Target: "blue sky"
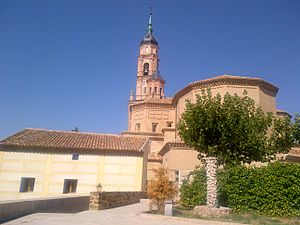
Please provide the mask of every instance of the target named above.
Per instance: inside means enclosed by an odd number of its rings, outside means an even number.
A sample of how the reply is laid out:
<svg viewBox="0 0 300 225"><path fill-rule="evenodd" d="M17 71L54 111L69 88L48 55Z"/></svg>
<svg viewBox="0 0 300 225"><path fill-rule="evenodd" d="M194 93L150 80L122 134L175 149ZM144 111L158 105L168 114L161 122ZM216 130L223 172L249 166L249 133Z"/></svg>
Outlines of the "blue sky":
<svg viewBox="0 0 300 225"><path fill-rule="evenodd" d="M260 77L280 88L277 97L277 108L283 109L292 114L300 111L300 0L239 0L163 1L65 0L0 0L0 139L12 134L27 127L70 130L77 126L82 131L109 133L119 133L127 128L127 104L130 89L134 88L135 84L138 49L140 41L146 31L149 5L153 7L153 28L160 47L160 71L166 81L166 95L171 96L192 81L203 79L223 74L230 74L243 76Z"/></svg>

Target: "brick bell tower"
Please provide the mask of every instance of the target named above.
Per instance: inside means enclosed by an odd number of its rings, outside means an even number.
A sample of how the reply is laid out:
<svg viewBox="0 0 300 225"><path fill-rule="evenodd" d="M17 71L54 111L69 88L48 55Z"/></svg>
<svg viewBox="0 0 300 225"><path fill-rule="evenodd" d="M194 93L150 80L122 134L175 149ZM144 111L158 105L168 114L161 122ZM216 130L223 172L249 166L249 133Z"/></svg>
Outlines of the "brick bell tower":
<svg viewBox="0 0 300 225"><path fill-rule="evenodd" d="M159 51L158 43L153 34L152 23L152 13L150 10L148 26L146 35L144 36L140 44L139 54L138 59L137 73L136 90L135 101L143 100L151 98L164 98L164 86L165 82L161 76L159 72L159 62L158 49ZM131 100L134 100L133 94L131 94Z"/></svg>

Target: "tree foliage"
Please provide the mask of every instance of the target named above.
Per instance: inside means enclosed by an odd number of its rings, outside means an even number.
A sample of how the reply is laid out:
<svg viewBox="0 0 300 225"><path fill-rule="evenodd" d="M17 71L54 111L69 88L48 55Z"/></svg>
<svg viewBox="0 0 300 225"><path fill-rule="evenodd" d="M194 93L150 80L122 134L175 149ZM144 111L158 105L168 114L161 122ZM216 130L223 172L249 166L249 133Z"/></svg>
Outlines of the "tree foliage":
<svg viewBox="0 0 300 225"><path fill-rule="evenodd" d="M295 144L300 145L300 115L298 114L296 114L294 118L293 131L293 136Z"/></svg>
<svg viewBox="0 0 300 225"><path fill-rule="evenodd" d="M288 151L292 144L291 133L289 126L288 120L284 119L277 119L269 113L265 114L261 108L256 106L255 101L246 95L246 93L242 96L226 94L223 98L218 94L213 97L210 90L203 90L201 95L197 95L195 104L188 100L186 104L186 109L181 118L178 125L179 134L186 144L195 148L197 151L206 156L213 156L224 162L228 165L243 163L249 163L252 161L265 161L269 159L269 156L280 152L284 152ZM271 134L267 135L273 125L273 130Z"/></svg>
<svg viewBox="0 0 300 225"><path fill-rule="evenodd" d="M154 175L154 179L150 180L148 184L147 191L148 198L150 199L150 203L151 209L154 205L158 210L162 210L164 205L165 200L168 200L173 199L177 192L177 191L174 185L170 182L169 181L166 168L160 167L156 169L153 169Z"/></svg>
<svg viewBox="0 0 300 225"><path fill-rule="evenodd" d="M180 188L180 200L179 202L181 206L188 208L192 208L198 205L204 205L206 202L207 187L206 186L206 176L204 167L199 167L191 172L184 180Z"/></svg>

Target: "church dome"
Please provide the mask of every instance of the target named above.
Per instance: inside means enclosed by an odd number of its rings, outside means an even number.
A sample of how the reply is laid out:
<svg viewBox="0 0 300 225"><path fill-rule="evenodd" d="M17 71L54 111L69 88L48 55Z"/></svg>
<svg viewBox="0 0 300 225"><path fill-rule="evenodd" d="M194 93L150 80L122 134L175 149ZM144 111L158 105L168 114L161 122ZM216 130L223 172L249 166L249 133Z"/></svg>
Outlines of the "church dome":
<svg viewBox="0 0 300 225"><path fill-rule="evenodd" d="M158 46L158 43L156 39L152 33L153 32L147 32L147 33L144 37L141 42L141 45L146 44L154 44Z"/></svg>

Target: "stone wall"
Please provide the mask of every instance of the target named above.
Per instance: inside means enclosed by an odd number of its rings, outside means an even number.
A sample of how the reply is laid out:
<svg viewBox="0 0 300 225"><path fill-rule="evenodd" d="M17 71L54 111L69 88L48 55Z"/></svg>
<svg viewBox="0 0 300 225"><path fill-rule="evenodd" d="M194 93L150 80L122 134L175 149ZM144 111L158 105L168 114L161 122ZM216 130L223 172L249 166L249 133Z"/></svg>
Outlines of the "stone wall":
<svg viewBox="0 0 300 225"><path fill-rule="evenodd" d="M99 210L117 207L136 203L140 202L140 199L145 198L147 198L146 193L147 192L91 192L90 195L90 202L89 209L92 210Z"/></svg>
<svg viewBox="0 0 300 225"><path fill-rule="evenodd" d="M86 210L88 210L89 204L89 196L69 196L67 197L47 198L29 199L25 200L3 201L0 202L0 224L7 221L23 216L34 213L42 212L61 213L74 213Z"/></svg>

